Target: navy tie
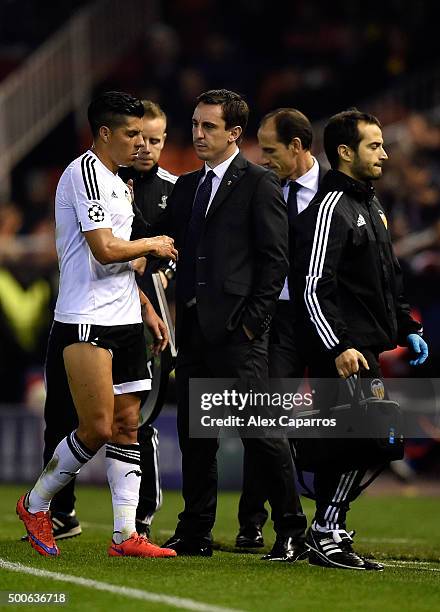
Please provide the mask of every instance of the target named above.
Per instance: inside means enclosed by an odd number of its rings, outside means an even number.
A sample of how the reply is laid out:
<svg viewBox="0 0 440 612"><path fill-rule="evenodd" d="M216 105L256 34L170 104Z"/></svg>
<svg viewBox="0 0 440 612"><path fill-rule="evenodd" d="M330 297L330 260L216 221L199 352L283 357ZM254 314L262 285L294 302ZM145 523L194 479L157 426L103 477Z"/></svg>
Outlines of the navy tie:
<svg viewBox="0 0 440 612"><path fill-rule="evenodd" d="M212 190L212 181L215 175L211 169L206 175L203 181L199 186L195 197L190 220L188 226L185 241L185 248L183 254L182 260L179 264L180 272L180 278L179 282L181 289L183 301L188 304L196 295L196 259L197 249L203 229L207 210Z"/></svg>
<svg viewBox="0 0 440 612"><path fill-rule="evenodd" d="M289 186L289 190L287 199L287 203L289 224L291 224L295 218L298 214L297 193L301 187L301 185L294 181L290 181Z"/></svg>

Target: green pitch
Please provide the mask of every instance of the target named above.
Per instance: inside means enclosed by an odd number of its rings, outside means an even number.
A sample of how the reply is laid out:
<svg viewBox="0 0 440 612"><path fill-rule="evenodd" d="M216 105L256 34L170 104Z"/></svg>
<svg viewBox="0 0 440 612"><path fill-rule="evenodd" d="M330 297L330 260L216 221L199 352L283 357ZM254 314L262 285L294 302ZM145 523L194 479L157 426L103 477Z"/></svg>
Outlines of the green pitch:
<svg viewBox="0 0 440 612"><path fill-rule="evenodd" d="M260 554L235 553L233 545L237 529L236 513L238 494L225 492L219 497L218 518L214 534L218 548L211 559L181 557L161 560L109 558L106 553L111 533L111 505L109 492L103 488L78 487L77 511L84 531L80 537L60 542L61 557L53 559L41 557L27 544L17 541L23 533L22 525L15 514L15 504L24 487L2 486L0 490L0 591L12 592L67 593L69 600L61 609L96 611L163 611L185 609L207 612L239 610L253 612L304 611L390 612L439 610L440 604L440 498L371 497L364 495L352 507L349 527L357 530L355 545L360 552L382 560L387 564L383 573L323 569L301 562L294 564L274 564L261 561ZM178 493L165 493L163 507L154 522L153 538L160 544L172 533L181 503ZM4 604L4 610L57 610L59 605L24 605ZM273 542L273 530L267 524L264 534L268 546ZM306 499L305 508L309 516L313 506ZM90 581L79 585L78 576ZM35 575L35 570L43 570L46 574Z"/></svg>

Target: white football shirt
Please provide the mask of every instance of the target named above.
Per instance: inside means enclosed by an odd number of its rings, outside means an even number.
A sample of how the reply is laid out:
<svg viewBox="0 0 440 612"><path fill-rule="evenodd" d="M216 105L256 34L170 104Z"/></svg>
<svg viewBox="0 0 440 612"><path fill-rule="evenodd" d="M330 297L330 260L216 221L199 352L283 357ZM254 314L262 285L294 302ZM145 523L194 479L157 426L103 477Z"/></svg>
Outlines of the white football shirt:
<svg viewBox="0 0 440 612"><path fill-rule="evenodd" d="M129 189L119 176L112 173L92 151L87 151L68 166L61 177L57 187L55 201L56 243L60 272L60 284L54 319L64 323L84 323L107 326L141 323L141 307L134 273L128 262L102 265L94 257L85 239L84 232L109 227L115 237L130 241L132 222L134 216Z"/></svg>

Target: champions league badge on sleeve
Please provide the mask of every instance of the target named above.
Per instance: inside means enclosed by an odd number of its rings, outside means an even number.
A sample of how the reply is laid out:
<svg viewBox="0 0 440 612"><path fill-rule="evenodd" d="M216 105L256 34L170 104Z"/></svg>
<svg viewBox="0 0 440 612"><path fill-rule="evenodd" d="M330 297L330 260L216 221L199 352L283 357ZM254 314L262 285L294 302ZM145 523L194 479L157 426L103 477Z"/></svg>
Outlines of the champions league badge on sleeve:
<svg viewBox="0 0 440 612"><path fill-rule="evenodd" d="M104 212L103 208L99 205L97 204L93 204L88 210L88 215L90 220L96 222L102 222L104 219Z"/></svg>

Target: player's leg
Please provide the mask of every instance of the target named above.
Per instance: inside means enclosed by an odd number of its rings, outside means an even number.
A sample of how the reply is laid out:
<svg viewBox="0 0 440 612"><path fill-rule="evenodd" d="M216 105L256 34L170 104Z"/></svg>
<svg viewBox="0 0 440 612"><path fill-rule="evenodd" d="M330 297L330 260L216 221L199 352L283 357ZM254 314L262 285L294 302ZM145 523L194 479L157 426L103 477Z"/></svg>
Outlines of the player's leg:
<svg viewBox="0 0 440 612"><path fill-rule="evenodd" d="M49 338L45 364L46 399L45 398L44 414L45 426L43 459L45 467L49 462L59 442L78 427L78 419L68 383L64 365L63 355L64 343L59 341L55 326L53 326ZM76 479L74 477L65 487L53 497L50 507L55 539L61 539L73 537L81 534L81 527L75 512L75 501L74 488Z"/></svg>
<svg viewBox="0 0 440 612"><path fill-rule="evenodd" d="M140 464L140 452L137 440L137 428L139 416L140 398L137 394L124 394L115 396L115 411L112 440L106 444L106 459L107 475L112 497L114 520L114 527L112 541L108 551L110 556L169 557L176 556L176 551L158 547L145 537L137 535L136 528L136 511L138 504L141 475Z"/></svg>
<svg viewBox="0 0 440 612"><path fill-rule="evenodd" d="M70 388L77 412L79 424L78 429L65 438L57 445L52 458L28 495L21 497L17 505L17 512L25 524L31 545L42 555L57 555L59 551L53 538L52 525L48 514L51 498L79 473L81 468L112 435L113 410L114 402L113 394L111 353L106 350L84 342L67 345L64 351L64 361Z"/></svg>
<svg viewBox="0 0 440 612"><path fill-rule="evenodd" d="M139 488L141 479L140 450L137 438L141 396L148 387L146 355L142 325L122 326L114 337L113 365L114 414L111 439L106 445L106 458L107 476L111 492L114 517L114 528L112 542L108 551L110 556L169 557L176 556L175 551L164 549L153 544L146 538L138 535L136 531L136 511L139 499Z"/></svg>
<svg viewBox="0 0 440 612"><path fill-rule="evenodd" d="M57 492L78 473L83 464L87 462L112 435L112 429L114 402L112 379L112 358L110 352L105 349L84 342L69 345L64 350L64 361L68 380L78 417L79 427L60 442L46 468L29 495L30 511L47 511L52 497Z"/></svg>
<svg viewBox="0 0 440 612"><path fill-rule="evenodd" d="M112 369L112 355L109 350L85 342L70 345L64 349L64 360L70 389L78 416L79 425L76 433L77 437L83 445L94 453L106 443L112 436L114 409L114 399Z"/></svg>
<svg viewBox="0 0 440 612"><path fill-rule="evenodd" d="M112 438L106 445L106 461L107 477L112 497L114 521L113 541L118 544L129 538L135 530L136 509L138 502L141 473L140 464L140 452L137 440L137 428L140 403L140 399L137 395L129 393L115 396L115 407Z"/></svg>
<svg viewBox="0 0 440 612"><path fill-rule="evenodd" d="M141 470L142 474L139 492L139 502L136 515L136 520L137 532L149 536L150 528L153 517L162 504L162 492L159 465L159 435L157 429L147 423L138 429L138 440L140 448Z"/></svg>
<svg viewBox="0 0 440 612"><path fill-rule="evenodd" d="M137 532L144 535L149 536L152 521L156 512L160 509L162 502L162 488L160 474L159 441L159 431L151 425L158 417L162 409L166 396L170 372L174 369L175 361L169 349L160 354L160 360L149 358L148 369L151 376L152 389L141 406L141 412L145 410L142 426L138 430L138 441L140 445L142 475L139 494L139 502L137 512ZM145 421L145 415L149 416Z"/></svg>

